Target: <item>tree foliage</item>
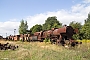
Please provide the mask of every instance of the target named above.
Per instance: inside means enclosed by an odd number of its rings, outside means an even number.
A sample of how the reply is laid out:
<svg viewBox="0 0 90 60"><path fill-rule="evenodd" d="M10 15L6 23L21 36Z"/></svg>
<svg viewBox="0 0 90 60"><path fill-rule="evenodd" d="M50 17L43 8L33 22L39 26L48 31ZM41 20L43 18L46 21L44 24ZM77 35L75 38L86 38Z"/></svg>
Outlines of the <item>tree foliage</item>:
<svg viewBox="0 0 90 60"><path fill-rule="evenodd" d="M88 17L85 21L85 25L87 23L90 23L90 14L89 12Z"/></svg>
<svg viewBox="0 0 90 60"><path fill-rule="evenodd" d="M83 34L82 38L85 39L90 39L90 21L89 23L85 23L81 30L82 35Z"/></svg>
<svg viewBox="0 0 90 60"><path fill-rule="evenodd" d="M85 23L82 28L81 30L82 36L83 34L82 38L85 39L90 39L90 14L89 12L88 17L85 21Z"/></svg>
<svg viewBox="0 0 90 60"><path fill-rule="evenodd" d="M61 22L60 24L59 22L60 21L58 21L56 16L52 17L48 17L46 21L45 19L45 23L43 25L42 29L44 30L48 30L52 28L58 28L62 26Z"/></svg>
<svg viewBox="0 0 90 60"><path fill-rule="evenodd" d="M19 30L19 34L26 34L27 32L28 27L27 23L28 22L23 20L23 18L20 23Z"/></svg>
<svg viewBox="0 0 90 60"><path fill-rule="evenodd" d="M32 31L32 34L36 32L38 32L42 30L42 25L39 25L37 24L31 28L30 31Z"/></svg>
<svg viewBox="0 0 90 60"><path fill-rule="evenodd" d="M69 25L73 27L75 29L81 29L82 26L81 23L74 21L72 21L72 23L71 21Z"/></svg>
<svg viewBox="0 0 90 60"><path fill-rule="evenodd" d="M80 38L79 34L80 34L80 30L82 26L81 23L80 23L73 21L69 24L69 25L73 27L74 29L78 29L79 33L77 34L73 35L74 40L75 39L79 39Z"/></svg>

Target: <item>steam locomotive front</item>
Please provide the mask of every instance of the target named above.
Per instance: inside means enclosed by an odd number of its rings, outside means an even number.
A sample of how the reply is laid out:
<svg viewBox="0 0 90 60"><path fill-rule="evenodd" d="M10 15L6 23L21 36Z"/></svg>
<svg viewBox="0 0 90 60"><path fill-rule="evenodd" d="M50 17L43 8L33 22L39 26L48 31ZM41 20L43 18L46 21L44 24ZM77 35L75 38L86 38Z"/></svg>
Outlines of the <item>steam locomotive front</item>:
<svg viewBox="0 0 90 60"><path fill-rule="evenodd" d="M72 38L73 34L74 34L74 30L71 26L67 26L66 31L66 32L68 38Z"/></svg>

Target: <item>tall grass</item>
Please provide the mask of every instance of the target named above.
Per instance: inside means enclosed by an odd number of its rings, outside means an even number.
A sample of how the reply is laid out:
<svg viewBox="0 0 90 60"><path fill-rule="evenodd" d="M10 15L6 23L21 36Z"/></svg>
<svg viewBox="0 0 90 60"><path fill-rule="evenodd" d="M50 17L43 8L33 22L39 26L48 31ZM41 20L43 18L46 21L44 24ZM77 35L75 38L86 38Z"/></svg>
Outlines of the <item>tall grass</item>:
<svg viewBox="0 0 90 60"><path fill-rule="evenodd" d="M88 41L87 46L85 42L83 42L83 44L77 46L73 48L74 47L70 48L66 48L62 46L53 45L48 43L48 44L44 42L29 42L31 43L27 42L23 42L17 41L19 42L11 42L15 44L15 45L19 45L19 48L14 51L10 50L2 51L0 49L0 60L6 60L4 59L9 60L90 60L90 44ZM7 42L6 40L5 42Z"/></svg>

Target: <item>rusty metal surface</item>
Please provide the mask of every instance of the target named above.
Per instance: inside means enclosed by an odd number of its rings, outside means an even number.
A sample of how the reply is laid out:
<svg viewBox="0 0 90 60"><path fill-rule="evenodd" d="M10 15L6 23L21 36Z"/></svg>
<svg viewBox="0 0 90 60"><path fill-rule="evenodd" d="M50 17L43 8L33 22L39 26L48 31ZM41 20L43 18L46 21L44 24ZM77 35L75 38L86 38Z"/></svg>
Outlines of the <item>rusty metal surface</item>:
<svg viewBox="0 0 90 60"><path fill-rule="evenodd" d="M35 32L34 35L36 36L40 35L40 32Z"/></svg>
<svg viewBox="0 0 90 60"><path fill-rule="evenodd" d="M62 27L62 28L55 29L53 32L53 35L60 35L60 33L66 33L66 27Z"/></svg>

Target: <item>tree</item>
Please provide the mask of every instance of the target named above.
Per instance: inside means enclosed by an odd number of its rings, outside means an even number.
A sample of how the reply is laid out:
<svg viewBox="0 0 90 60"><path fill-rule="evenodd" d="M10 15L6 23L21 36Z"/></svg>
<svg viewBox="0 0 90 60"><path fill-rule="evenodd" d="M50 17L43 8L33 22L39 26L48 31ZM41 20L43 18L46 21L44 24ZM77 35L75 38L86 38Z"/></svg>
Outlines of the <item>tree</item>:
<svg viewBox="0 0 90 60"><path fill-rule="evenodd" d="M27 21L24 22L23 18L20 23L21 23L19 27L19 34L26 34L27 33L28 25L27 26Z"/></svg>
<svg viewBox="0 0 90 60"><path fill-rule="evenodd" d="M81 31L82 35L83 34L82 38L85 39L90 39L90 22L86 23L85 23L82 28Z"/></svg>
<svg viewBox="0 0 90 60"><path fill-rule="evenodd" d="M89 12L88 17L85 21L85 23L89 23L88 22L90 23L90 14Z"/></svg>
<svg viewBox="0 0 90 60"><path fill-rule="evenodd" d="M62 26L62 23L58 23L60 22L58 21L56 16L52 16L54 17L48 17L46 21L45 19L45 23L43 25L42 29L44 30L48 30L52 28L58 28Z"/></svg>
<svg viewBox="0 0 90 60"><path fill-rule="evenodd" d="M25 29L28 29L28 25L26 24L28 24L26 20L25 23Z"/></svg>
<svg viewBox="0 0 90 60"><path fill-rule="evenodd" d="M90 39L90 14L89 12L88 17L85 21L85 23L82 28L81 31L82 35L83 34L82 38L85 39Z"/></svg>
<svg viewBox="0 0 90 60"><path fill-rule="evenodd" d="M69 25L73 27L74 29L78 29L79 31L79 33L74 35L73 36L74 39L80 39L82 37L79 36L81 27L82 27L81 23L80 23L73 21L72 22L71 21Z"/></svg>
<svg viewBox="0 0 90 60"><path fill-rule="evenodd" d="M81 23L74 21L72 21L72 23L71 21L69 25L73 27L75 30L76 28L80 30L82 26Z"/></svg>
<svg viewBox="0 0 90 60"><path fill-rule="evenodd" d="M38 32L42 30L42 25L39 25L37 24L31 28L30 31L32 31L32 34L36 32Z"/></svg>

